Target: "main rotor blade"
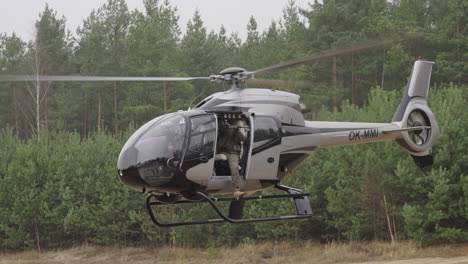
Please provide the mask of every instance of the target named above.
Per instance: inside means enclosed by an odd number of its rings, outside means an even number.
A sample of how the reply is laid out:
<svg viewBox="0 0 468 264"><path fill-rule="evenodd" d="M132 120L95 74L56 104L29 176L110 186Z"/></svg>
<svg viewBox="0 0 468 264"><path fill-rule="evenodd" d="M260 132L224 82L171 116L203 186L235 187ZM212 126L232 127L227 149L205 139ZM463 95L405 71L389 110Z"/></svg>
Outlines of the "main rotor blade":
<svg viewBox="0 0 468 264"><path fill-rule="evenodd" d="M179 81L202 80L209 80L209 77L132 77L110 76L67 76L45 75L0 75L0 82L23 81L79 81Z"/></svg>
<svg viewBox="0 0 468 264"><path fill-rule="evenodd" d="M265 79L259 79L255 78L253 79L249 79L245 80L246 83L252 85L261 85L269 88L280 87L289 87L302 88L315 87L323 83L312 82L294 81L281 80Z"/></svg>
<svg viewBox="0 0 468 264"><path fill-rule="evenodd" d="M249 73L250 74L255 74L267 72L271 72L285 69L296 66L302 65L308 63L335 56L363 50L385 45L389 43L400 41L408 39L416 38L426 35L422 33L407 33L394 38L379 39L363 42L358 44L343 48L337 49L332 49L322 52L294 60L286 63L269 66Z"/></svg>

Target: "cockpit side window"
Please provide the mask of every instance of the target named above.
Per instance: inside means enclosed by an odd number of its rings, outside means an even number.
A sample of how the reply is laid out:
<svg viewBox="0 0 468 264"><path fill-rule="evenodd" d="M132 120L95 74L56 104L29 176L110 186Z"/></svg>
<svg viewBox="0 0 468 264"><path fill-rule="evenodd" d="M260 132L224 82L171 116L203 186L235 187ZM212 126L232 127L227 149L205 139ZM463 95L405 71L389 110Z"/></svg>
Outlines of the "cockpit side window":
<svg viewBox="0 0 468 264"><path fill-rule="evenodd" d="M278 138L279 136L279 131L278 126L276 122L273 118L269 117L261 117L257 116L254 120L254 141L253 148L256 148L264 145Z"/></svg>
<svg viewBox="0 0 468 264"><path fill-rule="evenodd" d="M216 137L216 121L214 115L206 116L198 116L190 118L190 134L189 143L186 154L185 159L190 159L194 158L214 152L214 149Z"/></svg>

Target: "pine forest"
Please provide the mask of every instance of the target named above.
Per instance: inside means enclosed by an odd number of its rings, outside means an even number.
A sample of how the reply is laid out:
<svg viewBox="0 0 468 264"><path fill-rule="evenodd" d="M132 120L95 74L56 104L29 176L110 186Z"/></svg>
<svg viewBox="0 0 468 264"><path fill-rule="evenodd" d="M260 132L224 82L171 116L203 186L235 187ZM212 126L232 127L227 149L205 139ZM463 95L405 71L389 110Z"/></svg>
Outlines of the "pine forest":
<svg viewBox="0 0 468 264"><path fill-rule="evenodd" d="M35 39L26 41L14 34L0 33L0 74L122 76L208 76L228 67L237 66L252 70L368 40L383 38L407 32L425 33L420 37L387 44L379 47L332 57L317 62L267 74L261 77L290 81L279 87L267 87L299 94L302 102L312 110L304 116L308 120L333 121L390 122L399 104L414 62L419 57L434 62L428 102L440 125L441 136L433 147L435 162L429 169L420 170L407 153L394 142L389 142L323 149L315 153L284 181L285 185L297 187L311 194L309 198L316 218L236 225L228 224L204 225L160 229L151 222L144 205L145 195L123 185L118 179L116 164L120 150L133 132L149 120L163 114L187 109L209 95L226 89L223 85L204 81L172 82L0 82L0 250L57 249L87 244L109 246L174 246L189 247L234 246L242 242L288 241L388 241L413 240L422 246L440 243L468 242L468 26L468 0L327 0L311 2L306 9L298 8L293 0L283 8L283 14L262 31L258 31L256 19L252 16L245 26L247 36L244 40L235 33L229 35L224 27L211 31L207 29L199 12L195 12L187 25L186 33L181 31L178 10L167 0L144 0L145 11L130 10L124 0L108 0L106 4L92 11L74 34L67 30L67 19L47 4L34 23ZM214 214L208 204L168 206L158 210L162 220L203 219ZM251 202L246 206L245 217L289 214L292 210L290 201L275 200ZM314 87L294 85L296 81L315 83ZM262 194L275 192L269 189Z"/></svg>

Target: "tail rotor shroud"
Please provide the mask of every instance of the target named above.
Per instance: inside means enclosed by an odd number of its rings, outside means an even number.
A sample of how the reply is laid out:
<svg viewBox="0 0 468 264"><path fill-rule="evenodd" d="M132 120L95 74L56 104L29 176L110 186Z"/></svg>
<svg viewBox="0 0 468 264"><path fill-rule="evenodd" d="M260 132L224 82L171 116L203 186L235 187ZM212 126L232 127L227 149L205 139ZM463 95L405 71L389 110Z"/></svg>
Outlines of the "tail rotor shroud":
<svg viewBox="0 0 468 264"><path fill-rule="evenodd" d="M393 118L392 123L402 128L414 128L418 127L422 128L402 132L401 137L396 140L412 157L417 166L422 168L433 164L432 144L440 136L440 130L435 116L427 103L430 80L433 62L417 60L414 65L412 74L405 92L402 99L399 107Z"/></svg>
<svg viewBox="0 0 468 264"><path fill-rule="evenodd" d="M410 114L407 121L407 126L408 128L413 127L419 127L423 126L426 127L430 127L430 122L427 116L422 111L418 110L413 110ZM421 129L423 130L418 130L408 131L409 136L413 143L419 146L423 145L428 142L428 141L430 137L430 129Z"/></svg>

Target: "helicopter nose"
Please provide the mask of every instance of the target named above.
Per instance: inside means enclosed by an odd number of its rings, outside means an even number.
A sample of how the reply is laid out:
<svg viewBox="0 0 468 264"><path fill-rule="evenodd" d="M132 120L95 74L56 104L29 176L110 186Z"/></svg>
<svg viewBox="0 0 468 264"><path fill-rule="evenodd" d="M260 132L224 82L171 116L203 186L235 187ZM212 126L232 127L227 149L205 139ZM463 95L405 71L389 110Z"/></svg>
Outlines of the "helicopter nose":
<svg viewBox="0 0 468 264"><path fill-rule="evenodd" d="M150 186L145 182L143 180L140 176L137 169L133 168L129 168L131 169L119 170L118 171L119 179L120 179L122 183L135 190L142 191Z"/></svg>
<svg viewBox="0 0 468 264"><path fill-rule="evenodd" d="M176 171L176 166L181 160L186 128L185 117L178 114L169 114L154 119L141 127L129 138L120 153L117 164L117 168L122 182L135 189L162 187L156 189L161 189L166 188L170 181L175 177ZM179 127L184 123L183 130Z"/></svg>
<svg viewBox="0 0 468 264"><path fill-rule="evenodd" d="M120 156L118 164L118 173L122 182L134 189L140 190L144 188L158 187L163 186L171 181L175 174L175 169L169 164L171 164L170 160L163 158L158 158L142 162L137 161L139 152L130 148Z"/></svg>
<svg viewBox="0 0 468 264"><path fill-rule="evenodd" d="M148 189L153 189L159 187L164 186L170 182L174 176L174 173L163 166L161 166L158 164L146 164L143 166L134 167L127 169L118 171L119 177L122 182L133 189L137 190Z"/></svg>

